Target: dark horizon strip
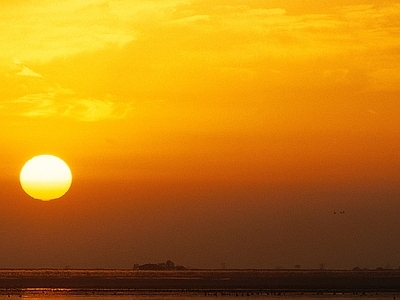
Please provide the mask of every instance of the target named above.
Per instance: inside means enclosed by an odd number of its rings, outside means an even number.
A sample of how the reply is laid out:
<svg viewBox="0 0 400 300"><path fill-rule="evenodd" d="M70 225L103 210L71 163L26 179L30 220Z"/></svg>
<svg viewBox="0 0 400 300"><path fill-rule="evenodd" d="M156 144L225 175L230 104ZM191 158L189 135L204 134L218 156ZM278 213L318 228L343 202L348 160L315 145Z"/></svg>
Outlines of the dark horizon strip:
<svg viewBox="0 0 400 300"><path fill-rule="evenodd" d="M375 270L349 271L315 270L187 270L173 271L113 270L0 270L0 293L6 294L46 292L52 289L61 293L118 293L140 293L163 292L168 293L180 291L187 292L245 292L278 293L304 292L339 293L391 292L395 293L400 292L400 270Z"/></svg>

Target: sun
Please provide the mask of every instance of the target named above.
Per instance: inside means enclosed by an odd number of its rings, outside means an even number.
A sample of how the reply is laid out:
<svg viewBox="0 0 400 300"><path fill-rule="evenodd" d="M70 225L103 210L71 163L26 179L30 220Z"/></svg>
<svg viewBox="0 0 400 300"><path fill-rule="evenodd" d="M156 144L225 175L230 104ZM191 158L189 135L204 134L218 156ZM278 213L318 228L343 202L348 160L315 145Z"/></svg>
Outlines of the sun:
<svg viewBox="0 0 400 300"><path fill-rule="evenodd" d="M22 188L27 194L33 198L45 201L56 199L62 197L70 188L72 181L72 174L67 164L61 159L55 156L46 154L37 156L34 157L25 163L20 173L20 181Z"/></svg>

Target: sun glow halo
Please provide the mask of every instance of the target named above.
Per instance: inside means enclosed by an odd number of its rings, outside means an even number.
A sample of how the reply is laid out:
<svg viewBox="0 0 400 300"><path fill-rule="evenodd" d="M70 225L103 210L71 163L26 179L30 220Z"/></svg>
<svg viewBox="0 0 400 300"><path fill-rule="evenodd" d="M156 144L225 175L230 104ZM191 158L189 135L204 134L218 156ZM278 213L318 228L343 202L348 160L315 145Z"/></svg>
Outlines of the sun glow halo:
<svg viewBox="0 0 400 300"><path fill-rule="evenodd" d="M64 161L57 157L52 155L40 155L34 157L27 162L23 167L20 174L20 182L24 191L33 198L46 201L59 198L65 194L70 188L72 181L72 175L68 166Z"/></svg>

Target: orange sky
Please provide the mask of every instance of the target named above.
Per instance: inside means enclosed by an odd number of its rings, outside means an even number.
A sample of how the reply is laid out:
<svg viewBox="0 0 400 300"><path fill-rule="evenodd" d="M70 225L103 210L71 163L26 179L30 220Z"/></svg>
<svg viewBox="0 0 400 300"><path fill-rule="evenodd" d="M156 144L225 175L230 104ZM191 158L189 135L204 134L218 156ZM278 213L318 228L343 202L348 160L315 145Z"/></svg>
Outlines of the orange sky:
<svg viewBox="0 0 400 300"><path fill-rule="evenodd" d="M400 234L398 220L400 209L400 3L393 1L350 0L304 1L147 0L91 1L64 0L56 2L19 0L3 4L0 13L1 47L0 51L1 183L1 225L0 267L35 267L130 268L135 264L173 260L176 264L204 268L220 268L222 263L231 268L265 268L302 266L316 268L322 263L331 268L400 266ZM61 199L43 203L24 194L18 180L20 170L27 160L38 154L56 154L68 163L74 176L71 190Z"/></svg>

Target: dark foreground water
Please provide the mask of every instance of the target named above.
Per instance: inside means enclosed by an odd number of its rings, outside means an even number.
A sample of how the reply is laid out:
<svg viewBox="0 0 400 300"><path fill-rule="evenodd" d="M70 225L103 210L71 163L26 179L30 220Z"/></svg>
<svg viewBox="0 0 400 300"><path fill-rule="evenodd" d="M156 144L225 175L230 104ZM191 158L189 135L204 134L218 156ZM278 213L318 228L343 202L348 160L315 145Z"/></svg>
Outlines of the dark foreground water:
<svg viewBox="0 0 400 300"><path fill-rule="evenodd" d="M227 300L235 300L247 298L253 300L306 300L332 300L336 299L351 300L359 300L364 298L376 300L382 300L397 299L400 297L400 293L377 293L360 295L346 294L316 294L310 293L302 294L290 293L278 295L269 294L259 295L255 295L239 294L237 297L236 294L213 294L207 295L195 293L187 293L183 292L167 293L135 294L127 293L105 294L101 292L82 294L76 294L65 291L61 292L43 291L27 292L28 293L23 292L19 295L0 295L0 300L16 300L24 298L32 299L55 300L200 300L217 298Z"/></svg>
<svg viewBox="0 0 400 300"><path fill-rule="evenodd" d="M72 294L66 291L53 293L53 291L37 291L33 292L32 290L27 293L22 292L20 295L0 295L0 300L16 300L24 298L32 299L55 300L139 300L200 300L217 298L227 300L235 300L247 298L253 300L262 300L266 299L271 300L331 300L337 299L350 300L359 300L363 298L378 300L398 299L400 297L400 293L377 293L360 295L346 294L316 294L310 293L302 294L290 293L278 295L269 294L259 295L255 295L239 294L237 297L236 294L213 294L207 295L195 293L187 293L183 292L167 293L135 294L127 293L105 294L101 292L82 294Z"/></svg>
<svg viewBox="0 0 400 300"><path fill-rule="evenodd" d="M301 270L187 270L173 271L107 270L48 270L0 270L0 300L22 298L54 300L74 300L71 298L103 300L179 300L192 300L218 298L228 300L248 298L254 300L267 298L272 300L294 298L305 300L342 298L347 299L387 299L400 300L400 270L349 271Z"/></svg>

